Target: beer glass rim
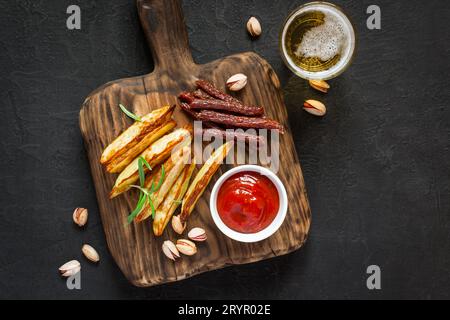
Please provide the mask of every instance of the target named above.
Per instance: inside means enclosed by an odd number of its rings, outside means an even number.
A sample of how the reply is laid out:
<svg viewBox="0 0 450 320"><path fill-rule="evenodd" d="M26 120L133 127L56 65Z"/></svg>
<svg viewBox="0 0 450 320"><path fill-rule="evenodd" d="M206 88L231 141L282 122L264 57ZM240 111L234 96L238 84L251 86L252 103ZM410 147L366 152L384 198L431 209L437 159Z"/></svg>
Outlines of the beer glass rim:
<svg viewBox="0 0 450 320"><path fill-rule="evenodd" d="M353 21L342 9L340 6L324 1L313 1L301 5L292 10L283 22L279 35L279 49L283 60L286 66L296 75L307 80L326 80L334 78L343 73L351 64L353 60L357 44L356 34ZM299 71L300 67L295 68L292 64L296 64L289 61L286 50L283 44L284 40L284 34L290 24L288 25L289 20L307 7L318 5L331 8L339 13L348 20L352 37L350 41L351 50L349 56L343 65L338 69L328 74L322 71L317 73L307 71L303 72Z"/></svg>

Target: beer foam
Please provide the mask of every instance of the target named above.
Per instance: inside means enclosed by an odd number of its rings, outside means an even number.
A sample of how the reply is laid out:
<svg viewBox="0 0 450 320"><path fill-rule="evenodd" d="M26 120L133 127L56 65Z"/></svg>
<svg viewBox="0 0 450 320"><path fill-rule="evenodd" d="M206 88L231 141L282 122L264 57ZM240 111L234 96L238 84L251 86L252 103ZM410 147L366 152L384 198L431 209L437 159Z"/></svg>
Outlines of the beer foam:
<svg viewBox="0 0 450 320"><path fill-rule="evenodd" d="M341 21L339 21L337 17L326 14L324 18L324 23L307 31L304 35L301 42L294 53L299 57L316 57L323 61L326 61L331 59L343 51L348 42L347 36L344 30L344 27Z"/></svg>

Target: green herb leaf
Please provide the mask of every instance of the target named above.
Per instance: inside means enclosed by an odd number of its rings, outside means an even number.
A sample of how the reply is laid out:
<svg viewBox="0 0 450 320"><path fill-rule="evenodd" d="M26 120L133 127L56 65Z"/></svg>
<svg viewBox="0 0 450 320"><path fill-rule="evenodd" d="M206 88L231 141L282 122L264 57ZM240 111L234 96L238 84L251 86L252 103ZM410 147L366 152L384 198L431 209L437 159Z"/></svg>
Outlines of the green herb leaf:
<svg viewBox="0 0 450 320"><path fill-rule="evenodd" d="M129 117L135 120L136 121L142 121L141 117L138 116L126 109L126 107L121 104L119 104L120 109L121 107L122 112L123 112Z"/></svg>
<svg viewBox="0 0 450 320"><path fill-rule="evenodd" d="M181 204L182 202L182 200L173 200L173 202L177 204Z"/></svg>
<svg viewBox="0 0 450 320"><path fill-rule="evenodd" d="M142 193L140 193L140 196L136 207L130 214L127 219L128 224L130 224L134 219L141 211L143 207L148 196L147 196Z"/></svg>
<svg viewBox="0 0 450 320"><path fill-rule="evenodd" d="M143 164L143 159L144 158L140 157L138 159L138 169L140 184L141 187L144 187L145 181L145 174Z"/></svg>
<svg viewBox="0 0 450 320"><path fill-rule="evenodd" d="M139 199L135 209L130 214L128 217L128 224L132 222L135 218L142 210L146 202L148 202L151 208L152 212L152 217L154 220L156 210L155 209L153 202L151 198L151 194L159 189L161 186L165 176L165 172L164 165L161 165L161 177L159 181L157 186L155 188L154 180L152 180L150 190L144 187L145 182L145 178L144 165L150 170L152 170L148 162L142 157L138 157L138 169L140 181L140 186L136 185L132 185L130 186L137 189L141 191L140 192Z"/></svg>
<svg viewBox="0 0 450 320"><path fill-rule="evenodd" d="M150 205L152 212L152 219L156 218L155 217L155 211L156 211L153 203L151 199L149 198L151 197L148 197L148 201Z"/></svg>
<svg viewBox="0 0 450 320"><path fill-rule="evenodd" d="M143 164L147 167L149 171L152 171L152 169L150 165L144 157L140 156L139 158L142 160Z"/></svg>

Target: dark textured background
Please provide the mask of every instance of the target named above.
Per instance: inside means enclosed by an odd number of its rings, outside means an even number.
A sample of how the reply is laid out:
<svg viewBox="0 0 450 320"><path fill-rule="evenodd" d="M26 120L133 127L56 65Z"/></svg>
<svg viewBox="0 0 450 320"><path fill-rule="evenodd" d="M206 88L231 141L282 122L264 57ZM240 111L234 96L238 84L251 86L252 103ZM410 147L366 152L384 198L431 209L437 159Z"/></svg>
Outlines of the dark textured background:
<svg viewBox="0 0 450 320"><path fill-rule="evenodd" d="M132 287L117 268L107 250L87 161L78 127L78 112L83 99L92 90L109 80L146 73L152 70L151 58L138 22L134 1L122 0L109 1L35 0L10 1L0 0L0 95L2 104L0 154L0 298L11 298L300 298L450 298L450 159L449 58L450 54L449 1L374 1L382 8L382 30L366 30L366 8L372 1L337 1L354 20L359 42L353 66L331 84L333 89L324 97L308 88L306 83L296 78L284 67L278 54L277 39L280 25L289 12L304 1L243 0L183 1L193 54L196 61L202 63L236 52L255 50L273 65L286 89L286 102L307 186L313 217L309 240L303 248L294 253L267 261L215 271L173 284L144 289ZM73 257L82 261L82 290L68 291L56 269ZM313 117L301 110L302 100L312 97L320 97L329 108L325 118ZM382 291L367 291L365 269L372 263L382 268ZM69 31L66 27L66 7L76 3L82 8L82 30ZM256 42L248 38L244 25L250 15L256 15L262 23L264 35ZM77 206L89 207L90 219L86 230L79 230L71 221L72 209ZM80 246L86 241L98 249L103 259L97 267L81 257Z"/></svg>

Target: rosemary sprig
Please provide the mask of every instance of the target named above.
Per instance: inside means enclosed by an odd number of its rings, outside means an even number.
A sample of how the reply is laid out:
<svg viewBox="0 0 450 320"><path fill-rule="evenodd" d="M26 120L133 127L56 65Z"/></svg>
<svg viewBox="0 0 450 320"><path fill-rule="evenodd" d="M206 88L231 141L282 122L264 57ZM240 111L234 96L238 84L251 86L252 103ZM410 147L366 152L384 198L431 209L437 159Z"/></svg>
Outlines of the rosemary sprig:
<svg viewBox="0 0 450 320"><path fill-rule="evenodd" d="M141 187L136 185L131 185L130 187L136 188L136 189L140 190L140 191L144 196L148 197L150 194L150 190L149 190L146 188Z"/></svg>
<svg viewBox="0 0 450 320"><path fill-rule="evenodd" d="M123 112L129 117L135 120L135 121L139 121L141 122L142 120L140 116L136 115L128 110L127 109L124 105L120 104L119 105L119 106L122 111Z"/></svg>
<svg viewBox="0 0 450 320"><path fill-rule="evenodd" d="M145 195L141 192L139 198L136 208L131 212L127 219L128 224L130 224L134 219L141 211L145 203L147 196L143 196Z"/></svg>
<svg viewBox="0 0 450 320"><path fill-rule="evenodd" d="M153 180L152 180L150 189L145 188L145 176L144 165L150 170L152 170L150 164L142 157L138 157L138 171L139 175L140 185L132 185L130 186L139 190L139 199L137 203L136 207L130 214L127 219L128 223L131 223L142 210L146 202L148 202L150 206L152 213L152 217L154 220L156 210L155 209L151 196L154 192L158 191L162 184L165 177L165 170L164 165L161 165L161 176L156 188Z"/></svg>

